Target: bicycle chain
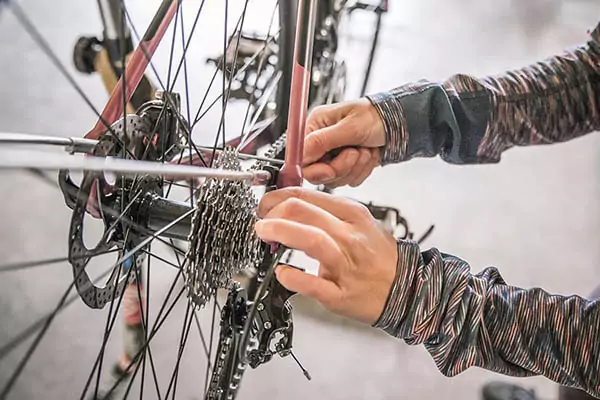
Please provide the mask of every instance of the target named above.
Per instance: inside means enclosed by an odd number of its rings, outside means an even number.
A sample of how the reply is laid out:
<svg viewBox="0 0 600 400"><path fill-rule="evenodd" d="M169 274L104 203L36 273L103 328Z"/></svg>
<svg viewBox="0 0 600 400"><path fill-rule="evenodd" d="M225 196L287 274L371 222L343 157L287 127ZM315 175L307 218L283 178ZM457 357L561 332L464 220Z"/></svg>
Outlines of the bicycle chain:
<svg viewBox="0 0 600 400"><path fill-rule="evenodd" d="M231 400L235 399L246 365L238 359L238 351L239 341L243 333L243 321L236 321L235 316L246 318L248 305L245 290L241 289L237 282L231 282L228 299L222 310L220 335L213 369L205 400ZM285 149L286 137L284 133L280 138L271 145L263 156L273 159ZM220 154L223 160L227 160L227 165L241 169L236 153L232 148ZM253 224L246 237L251 237L250 245L254 247L254 238L258 241L258 249L260 249L260 241L254 234ZM264 161L257 161L248 170L258 170L264 168L268 163ZM202 213L198 211L192 222L192 233L196 231L195 227L201 217ZM252 225L256 219L254 212L257 202L253 196L255 202L252 211ZM236 245L241 246L249 243L244 240L237 240ZM230 281L234 271L229 268L228 279ZM252 267L257 267L261 261L258 257ZM235 236L230 236L230 240L235 241ZM218 160L219 166L223 162ZM199 206L201 201L199 196ZM196 243L191 243L196 247ZM256 254L260 256L260 251Z"/></svg>
<svg viewBox="0 0 600 400"><path fill-rule="evenodd" d="M241 338L246 317L248 304L245 290L236 282L231 287L226 304L223 307L221 317L221 326L219 342L217 350L209 387L204 400L233 400L237 394L246 365L238 361L238 346ZM233 368L233 373L229 373Z"/></svg>

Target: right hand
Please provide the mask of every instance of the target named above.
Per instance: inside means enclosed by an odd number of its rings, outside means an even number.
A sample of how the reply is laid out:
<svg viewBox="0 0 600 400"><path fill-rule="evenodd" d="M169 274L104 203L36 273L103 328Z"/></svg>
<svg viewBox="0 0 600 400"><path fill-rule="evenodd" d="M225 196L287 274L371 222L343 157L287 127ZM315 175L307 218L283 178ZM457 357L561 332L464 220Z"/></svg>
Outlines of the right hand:
<svg viewBox="0 0 600 400"><path fill-rule="evenodd" d="M378 112L367 98L355 100L331 105L321 106L314 109L308 118L304 147L303 172L305 179L314 184L323 184L330 188L348 185L355 187L361 184L381 162L381 152L380 147L385 144L385 132L383 123ZM341 150L335 157L331 157L331 151Z"/></svg>

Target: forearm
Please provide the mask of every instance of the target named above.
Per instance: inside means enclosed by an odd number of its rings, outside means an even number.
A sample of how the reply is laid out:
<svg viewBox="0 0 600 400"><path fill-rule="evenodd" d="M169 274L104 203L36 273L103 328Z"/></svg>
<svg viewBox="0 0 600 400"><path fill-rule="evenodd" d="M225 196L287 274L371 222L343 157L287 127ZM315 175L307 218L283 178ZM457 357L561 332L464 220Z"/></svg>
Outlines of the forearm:
<svg viewBox="0 0 600 400"><path fill-rule="evenodd" d="M396 337L401 338L411 345L424 344L442 373L447 376L454 376L473 366L512 376L542 375L564 385L580 388L595 396L600 395L600 301L590 301L577 296L566 297L549 294L540 289L523 289L507 285L495 268L487 268L481 274L472 275L468 264L463 260L441 253L434 249L422 253L414 242L399 241L398 273L383 313L375 325Z"/></svg>
<svg viewBox="0 0 600 400"><path fill-rule="evenodd" d="M499 76L480 78L460 74L440 83L424 81L403 86L391 91L369 96L384 121L387 139L382 158L384 164L400 162L416 157L433 157L439 155L450 163L465 164L498 162L503 152L511 147L518 146L563 142L600 129L600 23L587 44L522 69L508 72Z"/></svg>

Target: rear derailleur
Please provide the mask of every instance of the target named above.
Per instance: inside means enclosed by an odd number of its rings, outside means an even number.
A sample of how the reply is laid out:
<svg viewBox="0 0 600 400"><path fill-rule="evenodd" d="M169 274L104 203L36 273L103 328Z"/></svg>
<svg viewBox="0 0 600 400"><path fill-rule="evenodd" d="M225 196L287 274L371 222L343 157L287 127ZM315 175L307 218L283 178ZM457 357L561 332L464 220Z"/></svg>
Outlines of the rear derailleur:
<svg viewBox="0 0 600 400"><path fill-rule="evenodd" d="M245 369L247 365L254 369L261 365L270 361L276 354L284 358L292 353L293 325L292 318L292 307L289 300L295 293L286 289L273 276L268 282L264 281L266 271L274 261L270 246L264 244L265 256L261 265L259 274L255 277L256 282L247 289L243 288L239 283L234 282L229 290L228 298L222 309L220 337L210 382L205 400L235 399ZM255 302L248 299L250 294L263 293ZM261 283L267 285L264 291L257 290ZM307 371L301 367L306 377L310 379Z"/></svg>

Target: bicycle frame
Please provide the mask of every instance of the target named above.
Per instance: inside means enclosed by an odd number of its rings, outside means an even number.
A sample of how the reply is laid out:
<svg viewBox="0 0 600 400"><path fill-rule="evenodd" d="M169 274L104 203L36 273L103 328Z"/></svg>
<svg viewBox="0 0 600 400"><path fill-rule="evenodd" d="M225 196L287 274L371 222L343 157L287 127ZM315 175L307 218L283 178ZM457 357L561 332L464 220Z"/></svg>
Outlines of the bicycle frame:
<svg viewBox="0 0 600 400"><path fill-rule="evenodd" d="M302 175L301 166L305 123L307 111L311 76L313 45L316 19L317 0L299 0L296 24L296 32L287 132L287 142L285 156L285 163L279 174L278 187L295 186L300 186L302 182ZM93 129L85 135L85 139L96 139L124 114L123 108L131 99L136 88L139 84L155 52L177 12L182 0L163 0L144 36L133 53L125 71L114 88L108 101ZM106 6L110 3L105 0L99 3Z"/></svg>

